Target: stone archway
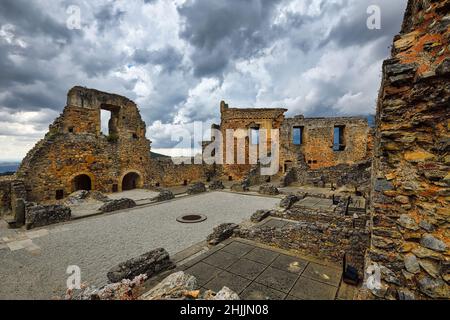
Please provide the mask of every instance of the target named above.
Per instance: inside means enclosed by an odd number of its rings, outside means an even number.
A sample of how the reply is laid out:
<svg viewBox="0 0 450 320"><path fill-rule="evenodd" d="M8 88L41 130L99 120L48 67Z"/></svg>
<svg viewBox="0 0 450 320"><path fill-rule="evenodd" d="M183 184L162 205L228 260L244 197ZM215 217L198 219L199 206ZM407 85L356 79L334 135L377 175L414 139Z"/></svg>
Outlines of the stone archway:
<svg viewBox="0 0 450 320"><path fill-rule="evenodd" d="M122 181L122 191L126 191L135 189L143 187L142 186L142 179L140 175L136 172L133 171L128 173L123 176Z"/></svg>
<svg viewBox="0 0 450 320"><path fill-rule="evenodd" d="M92 181L90 177L86 174L82 174L75 176L72 181L72 191L74 192L82 190L89 191L93 190L92 189Z"/></svg>

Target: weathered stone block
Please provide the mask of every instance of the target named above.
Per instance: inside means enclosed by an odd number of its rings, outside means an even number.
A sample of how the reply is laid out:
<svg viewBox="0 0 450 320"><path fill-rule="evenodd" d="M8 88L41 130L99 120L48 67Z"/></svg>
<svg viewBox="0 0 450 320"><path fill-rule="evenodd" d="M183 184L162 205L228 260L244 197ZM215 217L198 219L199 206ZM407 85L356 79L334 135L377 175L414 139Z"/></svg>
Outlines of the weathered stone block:
<svg viewBox="0 0 450 320"><path fill-rule="evenodd" d="M52 205L48 206L38 205L28 206L26 209L26 228L29 229L45 226L57 223L69 221L71 218L71 210L69 207L61 205Z"/></svg>
<svg viewBox="0 0 450 320"><path fill-rule="evenodd" d="M270 210L257 210L251 217L251 221L256 223L260 222L270 216L271 212Z"/></svg>
<svg viewBox="0 0 450 320"><path fill-rule="evenodd" d="M207 240L210 245L216 245L224 241L232 236L234 232L238 227L239 226L233 223L226 223L218 226L219 227L214 228L213 233L208 236Z"/></svg>
<svg viewBox="0 0 450 320"><path fill-rule="evenodd" d="M152 201L160 202L167 201L171 200L175 198L175 196L172 191L165 189L163 190L161 190L158 196L152 199Z"/></svg>
<svg viewBox="0 0 450 320"><path fill-rule="evenodd" d="M223 183L221 181L217 180L215 181L213 181L209 186L209 190L221 190L225 189L225 187Z"/></svg>
<svg viewBox="0 0 450 320"><path fill-rule="evenodd" d="M205 184L201 182L197 182L199 183L192 184L188 189L187 192L189 195L193 195L203 193L207 191Z"/></svg>
<svg viewBox="0 0 450 320"><path fill-rule="evenodd" d="M110 201L104 204L99 210L104 213L107 213L126 209L133 208L137 205L135 201L131 199L123 198L124 199L119 199Z"/></svg>
<svg viewBox="0 0 450 320"><path fill-rule="evenodd" d="M259 188L259 193L265 195L278 195L280 193L278 189L278 188L274 187L276 186L270 185L264 185Z"/></svg>
<svg viewBox="0 0 450 320"><path fill-rule="evenodd" d="M281 200L280 205L281 208L290 209L292 206L294 204L300 200L301 200L301 197L296 195L291 195L293 194L286 196L285 198Z"/></svg>
<svg viewBox="0 0 450 320"><path fill-rule="evenodd" d="M145 274L149 278L154 276L164 271L172 269L176 266L174 264L170 259L168 252L164 249L160 248L142 255L136 258L131 259L113 268L107 273L107 277L110 282L115 283L125 279L131 280L140 275Z"/></svg>

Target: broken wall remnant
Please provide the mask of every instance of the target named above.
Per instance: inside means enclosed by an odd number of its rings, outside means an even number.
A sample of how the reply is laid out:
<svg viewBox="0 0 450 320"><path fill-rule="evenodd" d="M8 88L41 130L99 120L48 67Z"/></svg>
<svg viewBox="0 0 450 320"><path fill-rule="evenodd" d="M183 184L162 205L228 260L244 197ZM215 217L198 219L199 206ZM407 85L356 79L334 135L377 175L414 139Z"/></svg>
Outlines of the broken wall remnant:
<svg viewBox="0 0 450 320"><path fill-rule="evenodd" d="M258 132L265 129L267 133L267 149L269 153L272 147L271 134L272 129L280 129L285 117L284 113L288 111L287 109L277 108L249 108L245 109L235 108L230 108L223 100L220 105L221 119L221 125L217 127L220 129L223 138L222 145L222 151L224 159L223 171L224 177L230 180L240 180L244 178L257 163L250 163L250 145L255 143L260 137ZM233 137L227 137L227 130L234 130ZM245 163L239 164L239 159L242 153ZM245 145L239 146L239 140L243 139ZM252 134L259 135L255 138L249 137ZM229 145L232 150L226 150ZM232 143L229 139L233 139ZM251 129L253 131L250 135Z"/></svg>
<svg viewBox="0 0 450 320"><path fill-rule="evenodd" d="M299 166L304 160L310 169L316 169L332 167L342 164L351 165L366 159L370 156L370 150L368 141L370 130L367 118L357 117L304 118L302 115L297 117L285 119L282 124L280 136L280 157L281 171L285 173L294 166Z"/></svg>
<svg viewBox="0 0 450 320"><path fill-rule="evenodd" d="M450 299L450 274L449 270L450 250L450 208L449 204L450 138L450 48L449 44L450 34L450 0L432 1L409 0L401 34L395 37L391 58L383 63L383 78L377 108L375 148L373 169L371 203L372 225L372 240L366 267L372 270L381 270L381 285L369 288L374 297L389 299L424 299L429 298Z"/></svg>
<svg viewBox="0 0 450 320"><path fill-rule="evenodd" d="M38 202L60 199L78 190L95 190L107 193L149 186L152 176L150 158L150 142L146 137L146 126L140 115L135 103L124 97L81 87L74 87L68 92L67 104L62 113L54 122L43 140L39 141L33 149L26 156L17 172L17 177L24 181L27 194L27 200ZM111 112L108 135L103 134L101 130L101 110Z"/></svg>
<svg viewBox="0 0 450 320"><path fill-rule="evenodd" d="M369 159L372 154L373 143L371 130L367 119L362 117L306 118L302 116L297 116L293 118L286 118L285 113L289 110L280 108L230 108L223 100L220 107L221 113L221 125L212 125L213 129L221 130L222 138L222 148L223 168L222 177L231 181L244 179L261 162L251 159L250 153L251 147L257 147L260 157L271 157L272 138L273 130L279 130L279 175L286 174L293 168L308 170L313 170L338 166L343 164L350 166ZM267 154L261 154L258 145L263 133L267 134ZM214 137L210 137L212 141L203 143L204 152L209 143L214 142ZM226 133L233 129L233 137ZM205 153L205 157L212 156Z"/></svg>
<svg viewBox="0 0 450 320"><path fill-rule="evenodd" d="M221 167L216 165L200 164L195 164L191 158L190 163L183 163L178 164L169 158L167 159L152 159L151 162L153 178L153 185L159 184L159 186L169 187L174 186L188 185L195 182L202 181L211 181L216 177L221 175Z"/></svg>
<svg viewBox="0 0 450 320"><path fill-rule="evenodd" d="M48 205L50 206L37 205L30 203L26 204L25 222L27 230L67 221L71 220L71 210L69 207L62 205Z"/></svg>

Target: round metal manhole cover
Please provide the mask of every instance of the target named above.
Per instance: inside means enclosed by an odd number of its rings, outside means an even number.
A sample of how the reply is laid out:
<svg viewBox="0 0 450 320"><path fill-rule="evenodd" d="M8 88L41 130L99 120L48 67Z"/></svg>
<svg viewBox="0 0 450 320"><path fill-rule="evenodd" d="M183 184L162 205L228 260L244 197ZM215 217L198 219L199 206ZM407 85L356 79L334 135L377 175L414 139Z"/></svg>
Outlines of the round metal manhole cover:
<svg viewBox="0 0 450 320"><path fill-rule="evenodd" d="M178 222L183 223L199 223L204 221L207 220L207 217L203 215L191 214L193 215L184 215L178 218L177 219Z"/></svg>

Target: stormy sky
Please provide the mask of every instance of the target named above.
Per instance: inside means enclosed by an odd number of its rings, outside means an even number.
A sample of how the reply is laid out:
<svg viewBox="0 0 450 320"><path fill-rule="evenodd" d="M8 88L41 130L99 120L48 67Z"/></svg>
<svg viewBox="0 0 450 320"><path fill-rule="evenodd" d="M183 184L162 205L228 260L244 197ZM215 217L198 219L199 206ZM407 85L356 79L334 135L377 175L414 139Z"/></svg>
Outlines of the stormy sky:
<svg viewBox="0 0 450 320"><path fill-rule="evenodd" d="M49 124L59 115L65 104L67 91L76 84L125 95L137 103L148 126L147 136L151 139L155 150L172 147L171 134L183 125L190 127L194 121L203 121L206 127L219 121L219 101L224 100L234 107L282 107L290 109L288 115L325 116L373 114L381 75L381 63L388 56L393 36L399 32L407 0L116 0L0 0L0 161L20 160L33 145L44 136ZM366 24L370 4L381 7L381 30L369 30ZM73 28L74 7L80 11L80 28Z"/></svg>

